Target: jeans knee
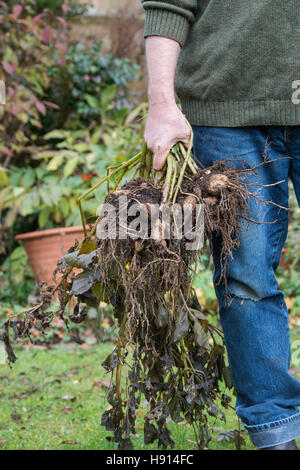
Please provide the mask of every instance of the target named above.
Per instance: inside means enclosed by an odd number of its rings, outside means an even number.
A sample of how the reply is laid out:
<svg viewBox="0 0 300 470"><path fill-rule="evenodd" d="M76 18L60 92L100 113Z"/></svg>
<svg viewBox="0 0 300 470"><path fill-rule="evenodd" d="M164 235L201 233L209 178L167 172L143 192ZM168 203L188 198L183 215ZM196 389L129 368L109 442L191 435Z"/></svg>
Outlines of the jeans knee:
<svg viewBox="0 0 300 470"><path fill-rule="evenodd" d="M267 283L262 280L257 279L253 280L249 279L246 281L228 278L227 281L227 292L230 297L240 299L244 301L249 301L256 302L268 297L272 296L278 291L277 286L273 290L273 283Z"/></svg>

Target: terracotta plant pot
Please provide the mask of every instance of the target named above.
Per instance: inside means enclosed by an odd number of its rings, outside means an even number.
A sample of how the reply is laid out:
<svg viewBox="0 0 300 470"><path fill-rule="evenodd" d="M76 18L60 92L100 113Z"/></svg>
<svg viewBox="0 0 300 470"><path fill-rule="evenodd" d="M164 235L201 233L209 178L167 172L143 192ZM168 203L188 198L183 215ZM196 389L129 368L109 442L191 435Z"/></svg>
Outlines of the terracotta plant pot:
<svg viewBox="0 0 300 470"><path fill-rule="evenodd" d="M67 253L68 249L74 244L75 240L81 241L84 236L82 226L77 226L75 227L70 227L58 228L47 230L43 230L21 234L16 236L16 240L21 240L24 246L29 259L30 264L33 270L36 281L40 282L45 280L48 284L53 285L52 275L58 260L63 254Z"/></svg>

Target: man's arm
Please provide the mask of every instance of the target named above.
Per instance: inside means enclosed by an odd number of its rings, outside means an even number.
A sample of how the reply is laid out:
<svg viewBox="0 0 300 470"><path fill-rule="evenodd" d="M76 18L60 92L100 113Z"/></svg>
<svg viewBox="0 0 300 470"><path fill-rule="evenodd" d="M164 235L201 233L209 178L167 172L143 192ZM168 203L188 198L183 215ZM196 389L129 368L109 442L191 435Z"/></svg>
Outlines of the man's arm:
<svg viewBox="0 0 300 470"><path fill-rule="evenodd" d="M177 41L165 37L157 36L150 36L146 38L146 58L148 73L148 93L149 109L144 136L147 146L153 153L153 168L156 170L161 170L165 163L169 151L173 145L180 141L188 148L190 137L190 129L185 120L184 116L177 106L175 101L174 86L174 79L176 66L181 46Z"/></svg>

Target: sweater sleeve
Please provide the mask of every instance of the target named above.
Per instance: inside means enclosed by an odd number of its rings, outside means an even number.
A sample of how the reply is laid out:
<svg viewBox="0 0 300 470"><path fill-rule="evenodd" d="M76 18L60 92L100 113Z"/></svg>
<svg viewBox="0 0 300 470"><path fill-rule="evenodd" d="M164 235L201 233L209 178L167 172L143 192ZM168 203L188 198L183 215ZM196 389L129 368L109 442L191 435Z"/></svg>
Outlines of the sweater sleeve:
<svg viewBox="0 0 300 470"><path fill-rule="evenodd" d="M161 0L154 1L150 0L141 0L143 7L146 11L146 16L144 33L144 37L153 36L163 36L177 41L182 47L189 31L190 26L194 23L196 14L198 1L196 0L177 0L173 1L165 0L161 1Z"/></svg>

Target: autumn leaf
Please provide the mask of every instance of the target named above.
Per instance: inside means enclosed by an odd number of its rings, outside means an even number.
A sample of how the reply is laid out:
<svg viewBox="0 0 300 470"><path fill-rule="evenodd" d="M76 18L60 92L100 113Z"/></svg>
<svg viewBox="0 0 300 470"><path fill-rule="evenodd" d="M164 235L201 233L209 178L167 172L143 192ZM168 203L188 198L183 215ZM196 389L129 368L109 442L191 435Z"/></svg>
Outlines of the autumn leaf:
<svg viewBox="0 0 300 470"><path fill-rule="evenodd" d="M67 394L63 397L64 400L68 400L72 402L75 402L77 398L75 396L71 396Z"/></svg>
<svg viewBox="0 0 300 470"><path fill-rule="evenodd" d="M61 413L66 414L72 413L73 411L73 409L69 407L65 407L61 409Z"/></svg>
<svg viewBox="0 0 300 470"><path fill-rule="evenodd" d="M78 443L76 441L72 440L66 440L64 441L63 441L59 444L63 445L64 444L73 445L77 445Z"/></svg>
<svg viewBox="0 0 300 470"><path fill-rule="evenodd" d="M58 49L65 53L67 52L67 48L65 44L61 43L57 43L56 45L57 49Z"/></svg>
<svg viewBox="0 0 300 470"><path fill-rule="evenodd" d="M58 15L57 20L64 26L62 27L67 28L67 23L64 18L63 18L59 16Z"/></svg>
<svg viewBox="0 0 300 470"><path fill-rule="evenodd" d="M37 109L41 114L45 115L46 113L46 108L45 106L41 101L37 100L36 102L35 100L35 105Z"/></svg>
<svg viewBox="0 0 300 470"><path fill-rule="evenodd" d="M64 68L66 65L66 61L65 56L64 56L60 54L59 56L59 60L62 67Z"/></svg>
<svg viewBox="0 0 300 470"><path fill-rule="evenodd" d="M12 75L13 74L15 70L15 66L14 66L11 64L7 62L2 62L3 69L10 75Z"/></svg>
<svg viewBox="0 0 300 470"><path fill-rule="evenodd" d="M64 14L66 14L67 13L69 8L68 9L68 5L64 3L62 6L63 15Z"/></svg>
<svg viewBox="0 0 300 470"><path fill-rule="evenodd" d="M16 5L13 10L13 14L15 18L18 18L20 15L23 9L22 5Z"/></svg>
<svg viewBox="0 0 300 470"><path fill-rule="evenodd" d="M20 414L14 413L16 414L11 414L11 419L14 421L20 421L22 417L21 414Z"/></svg>
<svg viewBox="0 0 300 470"><path fill-rule="evenodd" d="M48 24L43 31L42 37L42 41L45 43L49 43L51 41L52 35L52 29Z"/></svg>

